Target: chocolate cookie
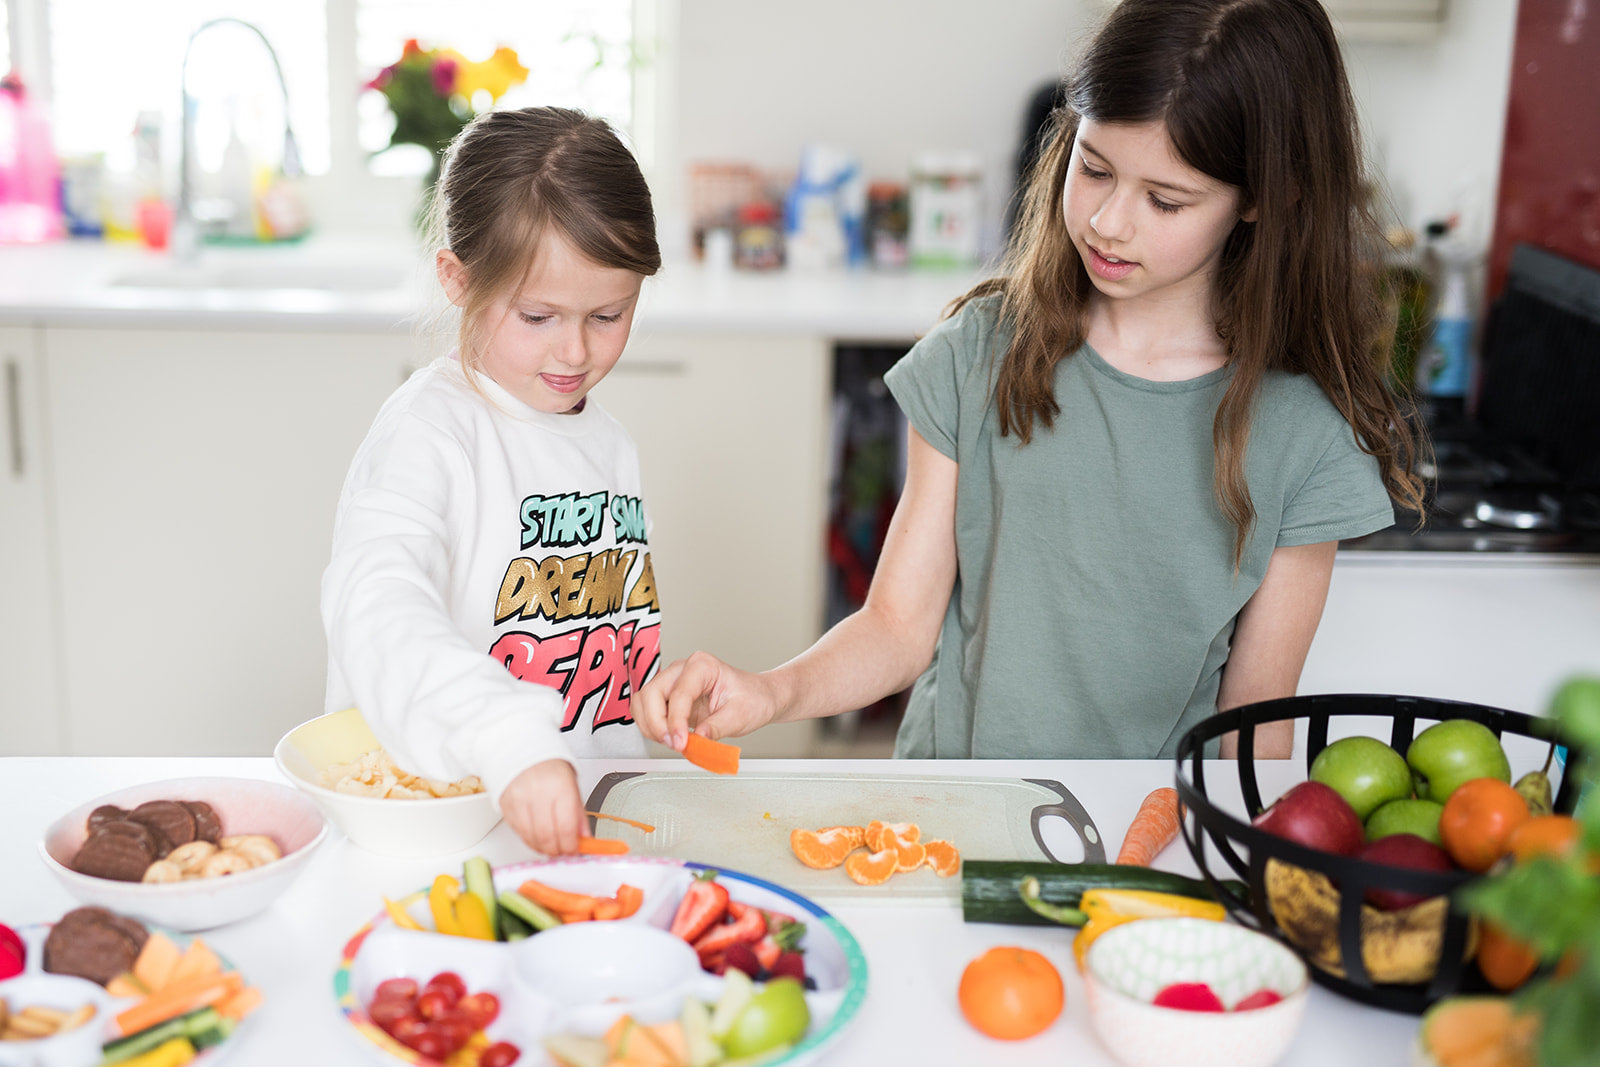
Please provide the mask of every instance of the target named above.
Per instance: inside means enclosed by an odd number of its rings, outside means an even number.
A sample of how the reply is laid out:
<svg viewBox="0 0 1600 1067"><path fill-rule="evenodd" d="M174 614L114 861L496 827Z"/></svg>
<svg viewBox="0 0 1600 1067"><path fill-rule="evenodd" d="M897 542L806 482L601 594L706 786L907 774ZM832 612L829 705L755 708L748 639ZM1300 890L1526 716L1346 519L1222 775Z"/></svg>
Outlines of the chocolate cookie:
<svg viewBox="0 0 1600 1067"><path fill-rule="evenodd" d="M181 802L194 818L196 830L196 839L207 841L216 845L222 836L222 826L220 818L212 807L205 801L192 801L186 800Z"/></svg>
<svg viewBox="0 0 1600 1067"><path fill-rule="evenodd" d="M87 830L91 833L101 825L107 822L125 820L128 815L127 811L116 806L107 804L97 807L89 815L87 819Z"/></svg>
<svg viewBox="0 0 1600 1067"><path fill-rule="evenodd" d="M97 907L82 907L69 912L54 925L46 939L43 951L43 969L48 972L84 977L104 986L117 976L131 969L148 934L146 928L136 921Z"/></svg>
<svg viewBox="0 0 1600 1067"><path fill-rule="evenodd" d="M159 853L158 858L170 849L193 841L196 837L196 818L182 802L171 800L154 800L139 805L128 814L130 819L144 824L161 833L166 840L167 848Z"/></svg>
<svg viewBox="0 0 1600 1067"><path fill-rule="evenodd" d="M105 822L88 837L73 859L71 865L74 870L90 876L133 882L141 881L145 870L157 857L157 835L144 825L125 820Z"/></svg>

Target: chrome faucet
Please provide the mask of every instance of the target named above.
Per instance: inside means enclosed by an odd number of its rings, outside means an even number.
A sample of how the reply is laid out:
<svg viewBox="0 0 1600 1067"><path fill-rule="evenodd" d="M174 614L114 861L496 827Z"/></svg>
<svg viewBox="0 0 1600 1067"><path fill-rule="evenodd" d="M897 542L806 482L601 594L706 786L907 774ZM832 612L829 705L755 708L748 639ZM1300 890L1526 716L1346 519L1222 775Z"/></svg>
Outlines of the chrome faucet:
<svg viewBox="0 0 1600 1067"><path fill-rule="evenodd" d="M250 22L232 16L223 16L206 21L193 31L187 42L180 72L180 87L182 96L179 180L171 246L175 255L182 260L191 261L197 257L200 236L194 208L195 201L191 170L191 157L193 153L195 98L190 94L187 79L189 61L198 38L208 30L223 24L234 24L250 31L260 40L271 61L282 97L284 121L284 140L282 170L285 177L296 178L304 173L290 118L287 85L277 53L262 30Z"/></svg>

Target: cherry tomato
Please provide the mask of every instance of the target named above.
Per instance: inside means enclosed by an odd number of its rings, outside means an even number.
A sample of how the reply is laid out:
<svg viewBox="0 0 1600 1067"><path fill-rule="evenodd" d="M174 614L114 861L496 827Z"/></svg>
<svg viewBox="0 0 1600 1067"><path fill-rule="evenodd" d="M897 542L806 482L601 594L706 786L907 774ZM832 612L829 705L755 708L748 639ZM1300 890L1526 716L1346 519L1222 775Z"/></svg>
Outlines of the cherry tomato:
<svg viewBox="0 0 1600 1067"><path fill-rule="evenodd" d="M474 1030L487 1028L498 1016L500 1011L500 1000L493 992L482 991L463 997L455 1006L455 1014L471 1023Z"/></svg>
<svg viewBox="0 0 1600 1067"><path fill-rule="evenodd" d="M479 1067L510 1067L520 1056L520 1049L508 1042L499 1042L485 1048L479 1058Z"/></svg>
<svg viewBox="0 0 1600 1067"><path fill-rule="evenodd" d="M465 1045L478 1030L462 1020L453 1017L431 1021L426 1025L429 1031L439 1036L447 1046L447 1054L456 1051Z"/></svg>
<svg viewBox="0 0 1600 1067"><path fill-rule="evenodd" d="M443 1035L430 1029L423 1029L412 1041L406 1042L410 1047L423 1056L432 1059L442 1061L455 1050L449 1046L447 1038Z"/></svg>
<svg viewBox="0 0 1600 1067"><path fill-rule="evenodd" d="M375 999L369 1008L369 1014L374 1024L392 1035L395 1031L396 1024L402 1019L416 1017L415 1007L410 1000L391 999Z"/></svg>
<svg viewBox="0 0 1600 1067"><path fill-rule="evenodd" d="M426 1025L423 1020L413 1015L406 1015L395 1021L393 1028L389 1032L396 1040L409 1047L416 1048L414 1041L426 1031Z"/></svg>
<svg viewBox="0 0 1600 1067"><path fill-rule="evenodd" d="M442 1019L451 1013L458 1002L447 989L440 988L428 988L418 998L416 1004L417 1012L423 1019L430 1020Z"/></svg>
<svg viewBox="0 0 1600 1067"><path fill-rule="evenodd" d="M468 993L465 982L458 974L448 971L443 971L433 976L423 987L424 992L435 990L446 990L451 994L450 1001L452 1005Z"/></svg>
<svg viewBox="0 0 1600 1067"><path fill-rule="evenodd" d="M373 1000L410 1000L415 998L418 992L418 985L416 981L408 977L398 977L385 980L379 983L375 990Z"/></svg>

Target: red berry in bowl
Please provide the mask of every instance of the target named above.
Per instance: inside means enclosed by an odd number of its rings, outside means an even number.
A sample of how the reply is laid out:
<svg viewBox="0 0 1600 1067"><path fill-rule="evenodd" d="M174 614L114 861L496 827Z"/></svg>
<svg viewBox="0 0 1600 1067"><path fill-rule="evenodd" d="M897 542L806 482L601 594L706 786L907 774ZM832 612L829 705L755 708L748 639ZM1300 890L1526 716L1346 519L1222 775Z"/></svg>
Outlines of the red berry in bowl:
<svg viewBox="0 0 1600 1067"><path fill-rule="evenodd" d="M1262 988L1248 995L1235 1004L1233 1010L1241 1011L1267 1007L1281 1002L1283 998L1277 991L1267 988Z"/></svg>
<svg viewBox="0 0 1600 1067"><path fill-rule="evenodd" d="M1193 1011L1224 1012L1226 1008L1221 1000L1208 984L1201 982L1181 982L1170 984L1158 991L1152 1002L1158 1006Z"/></svg>

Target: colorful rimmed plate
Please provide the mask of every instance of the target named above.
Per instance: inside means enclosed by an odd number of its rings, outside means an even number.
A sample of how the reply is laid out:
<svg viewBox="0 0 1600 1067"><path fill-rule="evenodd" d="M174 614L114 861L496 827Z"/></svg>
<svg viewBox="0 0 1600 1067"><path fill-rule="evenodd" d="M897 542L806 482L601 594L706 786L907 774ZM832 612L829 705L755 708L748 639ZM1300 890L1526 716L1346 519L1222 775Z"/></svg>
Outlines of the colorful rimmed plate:
<svg viewBox="0 0 1600 1067"><path fill-rule="evenodd" d="M401 929L382 911L348 940L333 985L338 1006L366 1047L412 1064L434 1063L396 1041L370 1021L366 1011L379 981L404 975L423 983L442 970L459 973L470 991L488 990L502 999L501 1015L486 1030L492 1041L512 1041L532 1063L540 1063L542 1038L568 1028L552 1023L553 1014L525 1001L542 999L540 994L527 992L525 975L531 970L519 962L518 954L532 951L540 935L518 943L490 942ZM867 963L854 937L836 918L808 899L782 887L738 872L719 869L717 877L734 900L792 916L807 926L801 944L815 989L806 993L812 1021L806 1036L786 1055L769 1063L791 1065L810 1063L854 1020L866 995ZM582 925L600 928L635 922L665 931L686 889L707 866L666 857L609 858L575 857L508 865L494 870L495 892L512 890L531 878L571 892L612 895L623 882L644 890L644 905L628 919ZM609 967L603 953L577 954L574 966ZM424 894L418 893L409 905L415 918L430 926ZM606 934L596 930L597 943Z"/></svg>
<svg viewBox="0 0 1600 1067"><path fill-rule="evenodd" d="M79 1029L36 1041L9 1041L0 1043L0 1067L92 1067L102 1061L102 1045L117 1037L112 1024L115 1015L140 1002L135 998L113 996L95 982L86 979L43 971L42 961L45 941L53 924L33 924L17 929L26 949L26 964L23 973L0 982L0 994L14 1011L30 1003L69 1010L87 1002L96 1005L95 1017ZM220 1057L237 1042L241 1029L250 1024L248 1015L224 1041L201 1051L189 1063L207 1064ZM153 925L148 928L151 933L161 932L183 950L193 941L189 935ZM226 971L236 969L226 958L218 955Z"/></svg>

